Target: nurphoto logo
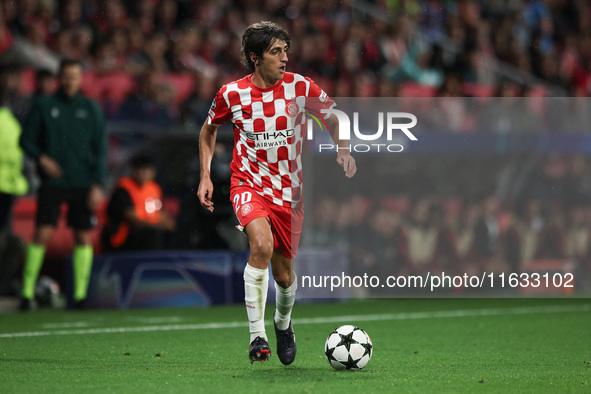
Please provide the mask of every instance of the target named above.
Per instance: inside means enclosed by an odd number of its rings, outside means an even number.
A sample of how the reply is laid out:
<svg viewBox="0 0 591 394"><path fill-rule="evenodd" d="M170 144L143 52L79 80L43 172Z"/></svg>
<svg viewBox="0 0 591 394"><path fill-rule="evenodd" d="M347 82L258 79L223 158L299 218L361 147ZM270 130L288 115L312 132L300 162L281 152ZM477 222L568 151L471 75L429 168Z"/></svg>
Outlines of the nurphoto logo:
<svg viewBox="0 0 591 394"><path fill-rule="evenodd" d="M353 112L353 123L345 112L334 108L324 109L320 109L320 114L310 108L305 107L307 117L307 136L308 140L313 140L313 133L314 121L319 125L321 130L328 128L323 116L334 114L337 118L339 127L338 131L340 140L344 140L351 141L353 134L356 140L365 141L365 143L352 143L345 147L340 147L335 144L327 143L323 143L319 144L319 152L328 151L337 151L341 149L346 149L352 152L367 152L371 151L380 152L388 152L395 153L403 151L404 146L397 143L391 143L395 135L401 132L411 141L417 141L416 136L409 130L417 125L417 117L411 113L403 112L380 112L377 114L378 118L378 126L377 131L370 133L360 131L359 112ZM353 126L351 132L351 123ZM400 122L406 120L408 122Z"/></svg>

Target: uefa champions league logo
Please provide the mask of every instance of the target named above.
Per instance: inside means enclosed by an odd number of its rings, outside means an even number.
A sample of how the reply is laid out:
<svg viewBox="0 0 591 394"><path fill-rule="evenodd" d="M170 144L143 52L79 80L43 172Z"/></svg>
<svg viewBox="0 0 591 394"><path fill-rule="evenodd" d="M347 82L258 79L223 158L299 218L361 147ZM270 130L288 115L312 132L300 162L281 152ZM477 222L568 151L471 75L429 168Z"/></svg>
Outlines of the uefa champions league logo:
<svg viewBox="0 0 591 394"><path fill-rule="evenodd" d="M319 126L321 130L328 129L325 119L325 115L335 115L338 121L339 127L339 139L343 140L352 141L352 133L355 139L365 143L352 143L347 147L339 147L335 144L329 144L323 143L319 144L319 152L328 151L333 151L337 152L340 149L346 149L352 152L356 152L360 153L372 151L379 152L388 152L395 153L403 151L404 146L397 143L392 143L396 132L401 132L411 141L417 141L416 136L409 130L417 125L417 117L411 113L401 112L378 112L378 129L372 134L365 134L360 131L359 122L359 112L353 112L353 123L345 112L334 108L324 109L317 111L305 106L307 119L307 136L308 140L313 140L313 135L314 121ZM398 122L405 119L411 122L402 123ZM385 140L384 137L384 122L385 124ZM353 126L353 133L351 130L351 123Z"/></svg>

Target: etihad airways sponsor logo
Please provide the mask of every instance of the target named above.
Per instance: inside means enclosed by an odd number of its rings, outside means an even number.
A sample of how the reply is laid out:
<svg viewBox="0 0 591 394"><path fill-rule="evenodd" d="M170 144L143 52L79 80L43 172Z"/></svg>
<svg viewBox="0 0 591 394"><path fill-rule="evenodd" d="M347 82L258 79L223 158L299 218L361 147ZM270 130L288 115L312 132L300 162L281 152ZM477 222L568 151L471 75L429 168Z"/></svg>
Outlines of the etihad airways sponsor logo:
<svg viewBox="0 0 591 394"><path fill-rule="evenodd" d="M257 149L278 147L285 146L289 145L288 139L295 136L295 129L288 129L286 130L271 131L261 132L245 132L246 138L249 140L254 142Z"/></svg>

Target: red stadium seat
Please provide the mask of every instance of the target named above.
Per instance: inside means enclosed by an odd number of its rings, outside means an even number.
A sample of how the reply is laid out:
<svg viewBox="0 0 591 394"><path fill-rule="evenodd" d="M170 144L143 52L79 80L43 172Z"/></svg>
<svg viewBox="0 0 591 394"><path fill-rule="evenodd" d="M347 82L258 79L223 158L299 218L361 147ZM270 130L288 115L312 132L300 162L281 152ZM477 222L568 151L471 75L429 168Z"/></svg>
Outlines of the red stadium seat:
<svg viewBox="0 0 591 394"><path fill-rule="evenodd" d="M101 75L97 77L98 81L97 82L101 87L101 100L107 100L113 103L121 103L135 90L136 86L135 80L130 74L122 72L115 72Z"/></svg>
<svg viewBox="0 0 591 394"><path fill-rule="evenodd" d="M21 78L20 93L25 96L29 95L33 93L35 89L35 81L36 75L35 77L36 71L32 68L25 68L21 74Z"/></svg>
<svg viewBox="0 0 591 394"><path fill-rule="evenodd" d="M401 196L390 196L381 199L380 204L381 207L398 212L403 214L407 212L409 208L410 203L407 197Z"/></svg>
<svg viewBox="0 0 591 394"><path fill-rule="evenodd" d="M537 86L533 86L530 91L529 96L534 97L547 97L548 93L546 88L545 87L540 85L535 85Z"/></svg>
<svg viewBox="0 0 591 394"><path fill-rule="evenodd" d="M434 97L436 94L436 88L432 86L427 86L419 84L412 82L405 82L400 85L400 97Z"/></svg>
<svg viewBox="0 0 591 394"><path fill-rule="evenodd" d="M90 98L95 100L99 100L101 95L102 87L97 81L96 74L88 72L83 74L81 84L81 89L84 94Z"/></svg>
<svg viewBox="0 0 591 394"><path fill-rule="evenodd" d="M462 87L465 95L475 97L493 97L495 94L495 89L493 86L473 83L464 83Z"/></svg>
<svg viewBox="0 0 591 394"><path fill-rule="evenodd" d="M195 81L194 77L190 74L186 73L170 73L162 76L161 82L172 86L174 93L174 105L180 105L193 93L195 85Z"/></svg>

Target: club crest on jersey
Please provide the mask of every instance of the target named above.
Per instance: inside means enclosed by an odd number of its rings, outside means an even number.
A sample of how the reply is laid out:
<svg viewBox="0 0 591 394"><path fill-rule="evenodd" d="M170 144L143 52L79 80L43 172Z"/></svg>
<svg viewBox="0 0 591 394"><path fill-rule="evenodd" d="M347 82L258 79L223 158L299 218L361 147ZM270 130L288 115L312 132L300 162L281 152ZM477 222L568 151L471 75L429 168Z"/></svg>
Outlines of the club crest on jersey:
<svg viewBox="0 0 591 394"><path fill-rule="evenodd" d="M253 210L254 209L252 205L253 204L247 203L242 206L241 211L242 216L246 216L250 214Z"/></svg>
<svg viewBox="0 0 591 394"><path fill-rule="evenodd" d="M286 114L290 117L296 117L299 112L299 107L296 102L290 101L291 102L287 102L285 110L286 110Z"/></svg>
<svg viewBox="0 0 591 394"><path fill-rule="evenodd" d="M215 110L216 106L216 100L214 97L214 101L213 99L210 109L212 110Z"/></svg>

